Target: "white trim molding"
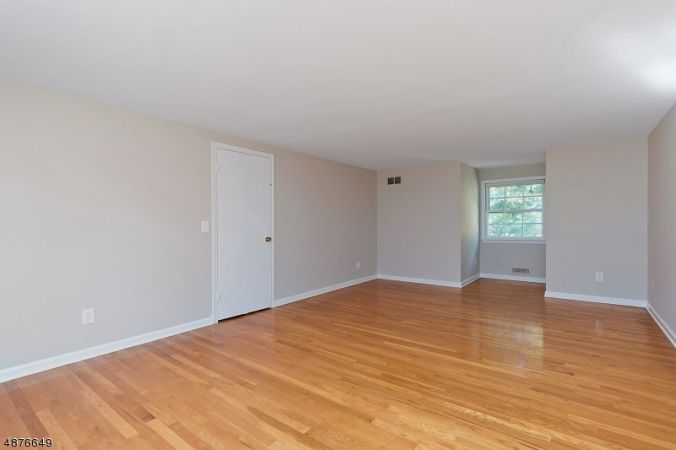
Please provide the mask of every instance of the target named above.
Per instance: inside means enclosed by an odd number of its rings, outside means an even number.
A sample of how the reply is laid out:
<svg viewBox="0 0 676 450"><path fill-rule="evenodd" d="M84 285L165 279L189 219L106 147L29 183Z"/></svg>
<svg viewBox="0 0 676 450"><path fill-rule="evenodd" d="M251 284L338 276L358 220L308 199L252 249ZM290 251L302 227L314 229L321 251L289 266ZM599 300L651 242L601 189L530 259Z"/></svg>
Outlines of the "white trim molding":
<svg viewBox="0 0 676 450"><path fill-rule="evenodd" d="M476 274L476 275L469 277L464 280L462 280L461 285L461 287L464 287L476 281L481 278L480 274Z"/></svg>
<svg viewBox="0 0 676 450"><path fill-rule="evenodd" d="M481 273L479 277L489 279L505 280L527 282L538 283L542 284L546 283L546 279L544 278L533 277L523 276L505 275L499 274Z"/></svg>
<svg viewBox="0 0 676 450"><path fill-rule="evenodd" d="M432 285L449 287L460 288L462 287L462 283L449 281L428 279L420 278L397 276L391 275L379 274L377 278L385 280L406 282L413 283Z"/></svg>
<svg viewBox="0 0 676 450"><path fill-rule="evenodd" d="M39 360L21 365L0 370L0 383L74 363L117 351L184 333L208 326L213 325L212 317L174 326L96 346L80 350Z"/></svg>
<svg viewBox="0 0 676 450"><path fill-rule="evenodd" d="M376 279L377 275L371 275L366 277L355 279L329 286L310 291L309 291L279 299L275 299L273 303L273 307L279 307L294 302L302 300L334 291Z"/></svg>
<svg viewBox="0 0 676 450"><path fill-rule="evenodd" d="M610 297L560 292L546 290L544 294L545 297L567 300L581 301L616 305L638 307L646 308L648 301L639 299L616 298Z"/></svg>
<svg viewBox="0 0 676 450"><path fill-rule="evenodd" d="M647 310L653 319L657 324L670 342L676 349L676 334L659 315L649 303L648 303L646 307Z"/></svg>

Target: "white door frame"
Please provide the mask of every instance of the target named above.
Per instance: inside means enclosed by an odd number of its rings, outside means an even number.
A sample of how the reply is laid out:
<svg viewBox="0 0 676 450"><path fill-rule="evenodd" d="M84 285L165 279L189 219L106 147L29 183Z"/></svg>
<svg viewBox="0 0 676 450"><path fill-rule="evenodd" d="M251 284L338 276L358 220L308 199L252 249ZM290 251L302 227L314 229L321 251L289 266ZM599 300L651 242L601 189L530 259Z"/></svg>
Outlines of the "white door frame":
<svg viewBox="0 0 676 450"><path fill-rule="evenodd" d="M218 322L218 308L219 292L218 269L218 189L217 176L218 172L217 159L217 152L220 150L232 151L266 158L270 159L272 167L271 181L272 183L272 201L271 205L272 211L272 247L271 256L272 260L271 281L272 291L270 301L270 307L272 307L274 299L275 245L274 205L275 201L274 188L275 184L274 179L274 155L272 154L212 141L211 146L211 234L212 240L211 256L212 298L212 323Z"/></svg>

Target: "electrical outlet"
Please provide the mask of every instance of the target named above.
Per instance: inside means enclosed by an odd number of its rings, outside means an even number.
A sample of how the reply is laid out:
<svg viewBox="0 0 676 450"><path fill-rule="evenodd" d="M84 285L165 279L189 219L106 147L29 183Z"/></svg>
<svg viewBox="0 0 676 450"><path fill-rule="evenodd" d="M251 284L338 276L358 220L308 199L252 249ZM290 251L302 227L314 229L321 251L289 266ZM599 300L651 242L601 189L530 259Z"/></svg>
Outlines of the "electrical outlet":
<svg viewBox="0 0 676 450"><path fill-rule="evenodd" d="M206 233L210 232L209 231L209 221L205 220L201 221L201 232Z"/></svg>
<svg viewBox="0 0 676 450"><path fill-rule="evenodd" d="M82 310L82 324L91 324L95 322L95 313L93 308L89 308L91 309L86 309Z"/></svg>
<svg viewBox="0 0 676 450"><path fill-rule="evenodd" d="M357 261L356 264L356 268L359 269L360 269L361 265L360 261Z"/></svg>
<svg viewBox="0 0 676 450"><path fill-rule="evenodd" d="M596 272L595 277L595 278L597 282L603 282L604 280L604 273L602 272Z"/></svg>

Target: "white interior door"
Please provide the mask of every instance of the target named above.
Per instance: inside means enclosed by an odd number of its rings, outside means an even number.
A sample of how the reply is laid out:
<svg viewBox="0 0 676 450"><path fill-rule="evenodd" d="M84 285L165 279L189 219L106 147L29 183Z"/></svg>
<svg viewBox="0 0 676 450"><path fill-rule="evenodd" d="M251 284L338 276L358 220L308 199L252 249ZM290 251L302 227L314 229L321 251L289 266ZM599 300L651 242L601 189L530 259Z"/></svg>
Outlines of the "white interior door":
<svg viewBox="0 0 676 450"><path fill-rule="evenodd" d="M273 161L272 155L249 151L241 151L216 148L217 174L217 259L218 319L222 319L270 307L272 306L273 290Z"/></svg>

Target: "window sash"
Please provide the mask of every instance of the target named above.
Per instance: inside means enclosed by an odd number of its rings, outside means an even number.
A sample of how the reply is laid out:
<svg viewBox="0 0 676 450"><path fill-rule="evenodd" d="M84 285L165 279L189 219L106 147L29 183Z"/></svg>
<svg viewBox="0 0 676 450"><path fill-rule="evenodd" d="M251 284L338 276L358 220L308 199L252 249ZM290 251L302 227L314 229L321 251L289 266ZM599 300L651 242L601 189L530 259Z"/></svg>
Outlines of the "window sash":
<svg viewBox="0 0 676 450"><path fill-rule="evenodd" d="M530 179L526 180L514 180L499 182L488 182L484 184L484 188L483 229L484 239L493 240L519 241L520 240L543 241L545 233L544 226L545 192L544 179ZM507 236L503 234L491 234L491 227L495 228L495 224L491 225L490 217L497 214L504 214L522 217L520 221L511 223L498 224L509 230L521 229L520 234L513 236ZM541 236L528 236L523 233L527 225L540 226L541 230ZM523 217L529 213L539 213L539 221L523 222L530 219ZM519 190L523 186L534 186L539 184L543 187L530 192ZM491 197L491 189L505 187L501 195ZM533 207L528 208L527 200L532 198ZM498 207L494 204L502 200L504 204ZM509 208L509 201L515 203L513 208ZM536 220L535 217L529 220Z"/></svg>
<svg viewBox="0 0 676 450"><path fill-rule="evenodd" d="M492 209L490 205L490 201L486 212L493 213L519 213L538 212L542 212L543 208L542 206L536 208L506 209ZM542 205L544 202L540 196L536 198L541 198L540 203ZM492 201L496 199L491 199Z"/></svg>

